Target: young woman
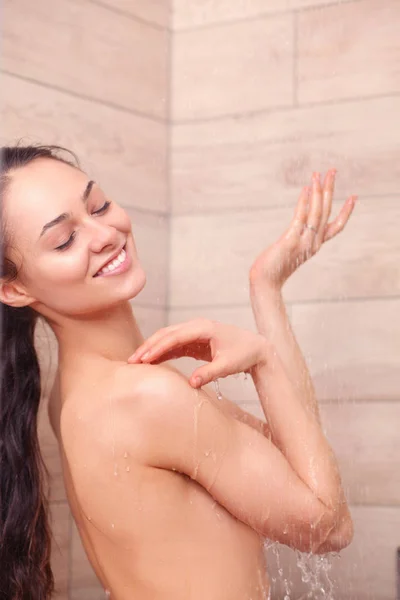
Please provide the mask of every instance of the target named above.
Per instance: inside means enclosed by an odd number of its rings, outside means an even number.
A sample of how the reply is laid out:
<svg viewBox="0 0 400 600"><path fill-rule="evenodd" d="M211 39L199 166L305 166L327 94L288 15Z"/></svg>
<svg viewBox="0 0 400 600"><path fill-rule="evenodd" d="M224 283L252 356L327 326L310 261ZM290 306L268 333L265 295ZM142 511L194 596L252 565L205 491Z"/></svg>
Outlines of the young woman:
<svg viewBox="0 0 400 600"><path fill-rule="evenodd" d="M9 600L48 600L55 586L50 566L51 533L48 526L44 471L39 452L36 427L41 386L39 367L33 343L34 327L40 317L53 329L58 341L58 370L49 405L50 420L60 445L66 494L87 554L102 585L113 600L259 600L269 592L262 538L276 540L297 549L319 553L337 551L351 543L352 523L333 453L321 430L316 399L310 376L287 319L280 291L284 282L297 267L344 227L354 206L354 198L348 199L336 220L329 224L335 172L328 172L323 187L315 175L311 188L303 188L289 231L256 259L249 274L252 305L259 333L201 318L159 330L145 342L128 301L142 290L147 279L138 259L128 214L74 163L62 157L59 146L2 147L1 156L2 270L0 284L2 319L0 434L0 597ZM225 398L219 399L208 384L214 379L243 371L251 374L267 421L256 419ZM164 361L184 355L207 361L188 378Z"/></svg>

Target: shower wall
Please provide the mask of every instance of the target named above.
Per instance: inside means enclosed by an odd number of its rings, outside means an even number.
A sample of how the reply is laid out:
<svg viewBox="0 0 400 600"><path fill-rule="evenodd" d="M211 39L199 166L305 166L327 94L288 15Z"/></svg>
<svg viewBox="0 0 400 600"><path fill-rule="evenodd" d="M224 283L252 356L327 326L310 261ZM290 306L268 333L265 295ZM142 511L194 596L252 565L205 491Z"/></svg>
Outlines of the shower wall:
<svg viewBox="0 0 400 600"><path fill-rule="evenodd" d="M284 290L291 322L309 364L317 388L325 430L338 457L355 525L355 540L334 563L332 574L337 588L335 598L387 600L395 598L395 549L400 543L400 455L399 450L400 394L400 269L399 138L398 117L400 113L400 6L397 0L360 0L336 3L320 0L213 0L173 0L171 99L171 242L168 322L175 323L201 315L255 329L248 297L248 269L259 252L279 236L290 223L300 188L308 183L313 170L324 172L331 166L338 168L334 215L349 194L359 194L359 202L345 232L330 242L292 277ZM249 411L263 415L252 383L232 377L220 381L221 390ZM285 576L292 581L295 599L304 589L293 552L280 549ZM176 361L189 375L196 365L192 358ZM271 554L271 572L277 571L276 555ZM283 589L275 587L275 598L283 598Z"/></svg>
<svg viewBox="0 0 400 600"><path fill-rule="evenodd" d="M167 190L167 133L168 33L166 26L169 15L168 3L161 1L105 0L101 2L81 0L16 0L5 0L2 4L2 60L0 114L0 139L2 144L12 144L22 137L22 142L58 143L76 152L84 167L112 198L125 207L132 219L132 227L141 261L147 273L147 286L133 302L138 321L146 337L166 323L168 213ZM58 591L56 599L89 600L104 598L104 594L86 558L69 511L62 479L58 449L47 419L46 405L57 362L56 342L50 330L38 328L37 345L43 370L44 386L40 419L40 442L51 477L50 499L55 539L52 558Z"/></svg>

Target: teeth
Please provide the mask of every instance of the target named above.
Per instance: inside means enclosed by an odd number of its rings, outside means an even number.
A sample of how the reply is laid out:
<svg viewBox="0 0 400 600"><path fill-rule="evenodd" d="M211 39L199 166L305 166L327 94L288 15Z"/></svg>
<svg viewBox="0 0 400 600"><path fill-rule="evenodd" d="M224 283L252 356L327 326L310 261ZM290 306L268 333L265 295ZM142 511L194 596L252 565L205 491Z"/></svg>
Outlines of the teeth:
<svg viewBox="0 0 400 600"><path fill-rule="evenodd" d="M126 254L125 250L123 249L117 257L116 259L115 259L100 270L99 270L97 274L104 273L108 273L106 272L112 271L120 265L125 260Z"/></svg>

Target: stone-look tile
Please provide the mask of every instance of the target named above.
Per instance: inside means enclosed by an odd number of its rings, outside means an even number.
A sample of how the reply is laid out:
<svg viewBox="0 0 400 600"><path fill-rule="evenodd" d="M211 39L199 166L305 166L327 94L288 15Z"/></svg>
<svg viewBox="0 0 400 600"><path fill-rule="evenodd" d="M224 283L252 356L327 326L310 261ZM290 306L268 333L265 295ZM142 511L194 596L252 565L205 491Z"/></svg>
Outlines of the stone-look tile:
<svg viewBox="0 0 400 600"><path fill-rule="evenodd" d="M400 43L398 33L400 26L400 13L398 0L388 0L383 3L378 0L366 0L347 4L336 4L317 11L307 11L299 15L298 34L298 102L318 102L355 97L395 93L400 91Z"/></svg>
<svg viewBox="0 0 400 600"><path fill-rule="evenodd" d="M105 596L104 590L97 577L89 561L85 551L74 520L72 520L71 553L70 586L70 600L104 600Z"/></svg>
<svg viewBox="0 0 400 600"><path fill-rule="evenodd" d="M305 8L322 6L331 2L331 0L267 0L237 0L233 3L232 0L210 0L206 2L203 0L173 0L173 28L178 30L210 25L218 23L227 23L238 20L245 19L251 19L278 12Z"/></svg>
<svg viewBox="0 0 400 600"><path fill-rule="evenodd" d="M394 194L398 195L398 183L400 175L400 165L398 159L398 134L395 126L400 110L400 98L394 97L328 105L259 114L208 122L174 125L172 129L172 210L174 214L225 209L275 206L295 203L302 186L308 184L313 170L324 172L333 165L338 169L336 199L343 199L353 193L361 197ZM240 87L245 79L240 78Z"/></svg>
<svg viewBox="0 0 400 600"><path fill-rule="evenodd" d="M396 594L396 549L399 544L400 518L400 509L396 507L374 507L350 506L355 529L354 539L350 546L342 551L339 557L331 558L332 568L329 572L329 578L333 583L333 597L342 600L392 600ZM290 597L299 600L304 600L311 587L301 582L301 571L296 562L296 553L287 547L278 545L279 565L272 548L267 551L270 573L278 579L274 587L273 600L283 598L285 577L291 582L292 590ZM329 590L330 587L322 572L318 583ZM278 571L279 566L283 568L283 576L279 578Z"/></svg>
<svg viewBox="0 0 400 600"><path fill-rule="evenodd" d="M201 119L263 109L274 106L286 106L292 103L293 91L292 87L293 79L293 19L291 14L271 19L262 19L252 22L245 22L224 27L175 34L172 39L173 47L172 98L172 116L173 120Z"/></svg>
<svg viewBox="0 0 400 600"><path fill-rule="evenodd" d="M138 304L143 305L157 306L161 307L166 305L166 300L168 272L168 241L169 231L168 218L161 216L157 216L138 212L133 209L126 209L131 218L132 224L132 232L135 242L139 261L146 274L146 284L142 291L136 296ZM132 267L134 270L135 266L133 263Z"/></svg>
<svg viewBox="0 0 400 600"><path fill-rule="evenodd" d="M69 537L70 521L70 510L68 504L64 503L50 504L50 522L53 535L52 546L51 564L55 581L55 589L54 600L68 600L68 585L69 563L69 547L70 541Z"/></svg>
<svg viewBox="0 0 400 600"><path fill-rule="evenodd" d="M308 363L314 380L319 398L323 400L367 400L388 401L400 399L400 299L390 299L386 300L365 300L357 302L327 303L292 306L292 325Z"/></svg>
<svg viewBox="0 0 400 600"><path fill-rule="evenodd" d="M147 0L144 2L141 0L103 0L103 3L111 7L109 8L121 10L133 16L163 27L169 27L171 8L171 0Z"/></svg>
<svg viewBox="0 0 400 600"><path fill-rule="evenodd" d="M89 101L84 100L3 74L1 80L0 116L2 125L0 133L1 143L11 145L21 138L24 143L60 144L75 152L86 170L103 188L106 193L119 204L150 210L166 211L166 166L167 136L166 125Z"/></svg>
<svg viewBox="0 0 400 600"><path fill-rule="evenodd" d="M77 0L60 0L56 3L45 0L37 0L34 4L28 0L21 0L17 3L7 0L4 6L2 49L3 68L10 72L83 95L160 118L166 117L167 72L168 36L166 30L156 29L96 4ZM32 31L35 41L32 45Z"/></svg>
<svg viewBox="0 0 400 600"><path fill-rule="evenodd" d="M400 415L400 400L396 402L380 402L320 404L320 412L323 429L328 440L333 449L338 462L344 488L348 502L359 505L367 505L400 506L400 466L398 426ZM237 403L245 410L264 420L266 420L260 402L257 398L257 402Z"/></svg>
<svg viewBox="0 0 400 600"><path fill-rule="evenodd" d="M321 404L321 417L327 437L337 456L344 485L349 502L357 504L394 505L400 506L400 440L399 435L400 413L400 393L398 402L379 402L328 404Z"/></svg>
<svg viewBox="0 0 400 600"><path fill-rule="evenodd" d="M203 306L220 306L249 303L248 276L249 270L256 257L266 248L279 239L288 227L294 215L294 206L289 208L228 212L174 216L171 221L170 304L173 308L196 306L201 312ZM367 297L388 297L400 294L400 244L398 232L400 225L400 207L397 197L359 201L345 230L321 249L319 253L296 271L288 281L283 289L285 299L290 302ZM338 214L342 204L334 202L332 218Z"/></svg>

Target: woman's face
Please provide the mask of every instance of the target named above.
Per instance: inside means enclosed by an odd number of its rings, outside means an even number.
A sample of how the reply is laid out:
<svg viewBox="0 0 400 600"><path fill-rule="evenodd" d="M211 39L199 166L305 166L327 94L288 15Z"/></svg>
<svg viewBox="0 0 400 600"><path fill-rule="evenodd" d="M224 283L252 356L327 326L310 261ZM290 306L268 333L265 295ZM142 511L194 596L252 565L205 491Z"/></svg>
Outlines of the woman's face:
<svg viewBox="0 0 400 600"><path fill-rule="evenodd" d="M131 230L131 221L124 209L107 197L96 183L90 181L87 175L78 169L55 160L40 157L24 167L14 171L4 199L4 215L11 246L9 256L21 269L16 283L34 302L30 305L43 314L56 313L66 315L81 315L101 311L112 305L136 296L145 285L146 277L139 263ZM131 264L126 271L105 276L94 276L108 260L120 251L124 246ZM43 310L43 305L51 310Z"/></svg>

